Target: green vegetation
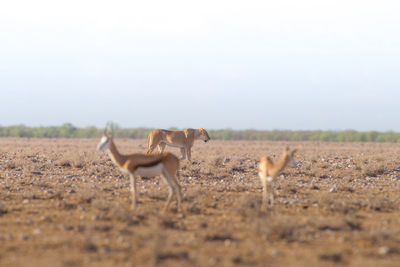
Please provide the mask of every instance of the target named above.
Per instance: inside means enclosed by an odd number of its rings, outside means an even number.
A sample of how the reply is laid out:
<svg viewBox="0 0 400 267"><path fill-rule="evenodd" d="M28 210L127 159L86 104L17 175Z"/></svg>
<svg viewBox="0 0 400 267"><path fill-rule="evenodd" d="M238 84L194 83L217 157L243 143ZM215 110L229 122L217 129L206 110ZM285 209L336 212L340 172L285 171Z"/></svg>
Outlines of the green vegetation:
<svg viewBox="0 0 400 267"><path fill-rule="evenodd" d="M378 132L374 131L368 132L358 132L353 130L337 131L321 131L317 130L313 131L297 130L298 131L284 130L242 130L223 129L219 130L208 130L209 134L212 139L229 140L260 140L283 141L316 141L339 142L383 142L400 143L400 133L392 132ZM95 127L78 128L67 122L61 126L39 127L29 127L22 125L3 127L0 126L0 137L55 138L92 138L101 136L103 130ZM118 125L113 124L114 133L116 137L123 138L133 138L137 139L146 138L152 129L148 128L133 128L127 129L118 127Z"/></svg>

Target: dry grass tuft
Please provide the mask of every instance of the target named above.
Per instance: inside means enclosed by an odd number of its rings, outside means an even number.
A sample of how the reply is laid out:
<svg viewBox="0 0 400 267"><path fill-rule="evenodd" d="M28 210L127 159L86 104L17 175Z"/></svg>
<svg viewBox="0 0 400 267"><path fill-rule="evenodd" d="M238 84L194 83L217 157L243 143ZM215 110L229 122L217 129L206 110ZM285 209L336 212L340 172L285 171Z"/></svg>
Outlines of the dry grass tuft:
<svg viewBox="0 0 400 267"><path fill-rule="evenodd" d="M399 201L393 201L387 198L379 196L375 197L372 197L368 199L367 206L370 210L382 212L389 212L389 213L399 209Z"/></svg>
<svg viewBox="0 0 400 267"><path fill-rule="evenodd" d="M362 169L362 173L364 176L371 177L376 177L385 173L385 168L383 164L367 164L369 165L365 165Z"/></svg>
<svg viewBox="0 0 400 267"><path fill-rule="evenodd" d="M329 218L323 219L313 220L309 223L314 226L315 226L316 229L320 231L335 231L333 232L340 231L358 231L362 230L362 223L359 221L355 219L350 217L346 218L339 218L333 217L335 218Z"/></svg>
<svg viewBox="0 0 400 267"><path fill-rule="evenodd" d="M318 204L319 208L326 212L330 212L346 214L352 214L362 208L362 203L358 201L340 198L339 198L334 194L326 193L322 195L321 195L319 199Z"/></svg>
<svg viewBox="0 0 400 267"><path fill-rule="evenodd" d="M246 218L259 217L264 215L261 211L261 194L258 196L251 194L244 194L237 199L234 206L236 211L242 216Z"/></svg>
<svg viewBox="0 0 400 267"><path fill-rule="evenodd" d="M297 222L286 216L279 216L274 215L268 220L264 222L264 226L260 227L263 230L261 230L268 241L272 242L283 241L287 243L296 242L302 242L304 239L302 230L304 227L304 225Z"/></svg>
<svg viewBox="0 0 400 267"><path fill-rule="evenodd" d="M81 152L75 153L71 152L63 153L62 158L61 158L56 161L56 165L60 166L61 167L67 167L65 168L71 167L75 168L80 169L90 166L93 161L93 155L90 154L85 152Z"/></svg>

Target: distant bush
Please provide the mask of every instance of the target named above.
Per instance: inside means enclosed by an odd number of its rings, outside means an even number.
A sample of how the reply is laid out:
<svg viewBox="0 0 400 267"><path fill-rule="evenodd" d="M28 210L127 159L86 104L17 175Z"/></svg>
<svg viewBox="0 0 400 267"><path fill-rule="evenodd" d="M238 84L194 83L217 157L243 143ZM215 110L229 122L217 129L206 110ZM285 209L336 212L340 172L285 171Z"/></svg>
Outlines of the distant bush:
<svg viewBox="0 0 400 267"><path fill-rule="evenodd" d="M314 141L337 142L381 142L400 143L400 134L392 131L384 132L378 132L374 131L366 132L358 132L354 130L336 131L325 131L317 130L313 131L301 130L294 131L288 130L243 130L222 129L218 130L208 130L211 138L221 140L259 140L282 141ZM78 128L68 122L60 126L36 127L28 127L24 125L19 125L3 127L0 126L0 137L55 138L92 138L101 136L104 129L94 127ZM113 132L116 137L125 138L141 139L146 138L152 129L150 128L121 128L114 124Z"/></svg>
<svg viewBox="0 0 400 267"><path fill-rule="evenodd" d="M378 132L374 131L368 132L358 132L353 130L337 131L323 131L317 130L313 131L297 130L299 131L279 130L266 131L258 130L237 130L226 129L222 130L210 130L209 132L212 139L231 140L259 140L282 141L315 141L338 142L383 142L400 143L400 133L391 132Z"/></svg>

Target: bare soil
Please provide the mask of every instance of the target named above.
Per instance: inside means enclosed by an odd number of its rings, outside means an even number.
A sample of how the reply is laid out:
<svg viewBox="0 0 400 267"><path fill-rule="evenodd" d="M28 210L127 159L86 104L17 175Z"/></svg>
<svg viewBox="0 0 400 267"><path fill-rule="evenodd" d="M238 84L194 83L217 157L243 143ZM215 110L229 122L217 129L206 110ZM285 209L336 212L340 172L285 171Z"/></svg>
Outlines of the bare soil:
<svg viewBox="0 0 400 267"><path fill-rule="evenodd" d="M176 213L175 201L167 213L160 214L167 197L167 186L158 178L141 178L138 183L140 201L135 212L130 210L129 180L112 163L106 153L95 151L98 139L32 139L0 138L0 266L364 266L398 266L400 261L400 145L372 143L332 143L310 142L297 143L246 141L212 141L206 144L201 142L195 144L192 155L194 162L182 161L179 180L184 193L183 214ZM257 172L257 161L264 155L270 155L277 161L286 145L299 148L296 159L299 166L287 169L275 181L275 205L266 213L260 213L261 187ZM122 153L145 151L146 140L115 139L116 143ZM167 149L178 155L179 149Z"/></svg>

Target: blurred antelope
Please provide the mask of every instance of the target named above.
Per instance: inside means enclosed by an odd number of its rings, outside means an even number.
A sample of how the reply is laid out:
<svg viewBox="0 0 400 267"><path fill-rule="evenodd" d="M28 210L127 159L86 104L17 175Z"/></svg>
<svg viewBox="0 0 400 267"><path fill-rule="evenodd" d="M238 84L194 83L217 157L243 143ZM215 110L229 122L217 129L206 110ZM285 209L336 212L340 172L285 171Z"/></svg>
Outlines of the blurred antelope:
<svg viewBox="0 0 400 267"><path fill-rule="evenodd" d="M130 184L132 196L132 209L135 210L137 201L138 201L136 189L136 181L138 176L162 176L165 180L169 189L169 193L167 201L163 211L165 212L168 208L172 198L173 194L177 194L177 202L178 212L182 211L181 205L182 197L180 185L178 183L176 178L179 167L179 161L177 157L168 152L153 154L136 153L127 155L120 154L113 141L113 136L110 128L108 128L108 133L105 129L103 136L100 141L97 148L100 150L107 149L109 155L111 159L119 168L123 173L129 174L130 178Z"/></svg>
<svg viewBox="0 0 400 267"><path fill-rule="evenodd" d="M273 181L283 170L289 163L293 166L295 166L294 155L297 149L291 150L287 147L283 154L281 158L278 163L273 163L270 157L266 156L262 157L259 163L259 175L263 188L262 197L262 201L261 210L266 211L267 205L268 199L267 201L268 194L267 185L269 184L270 186L269 199L271 206L274 204L274 196Z"/></svg>

